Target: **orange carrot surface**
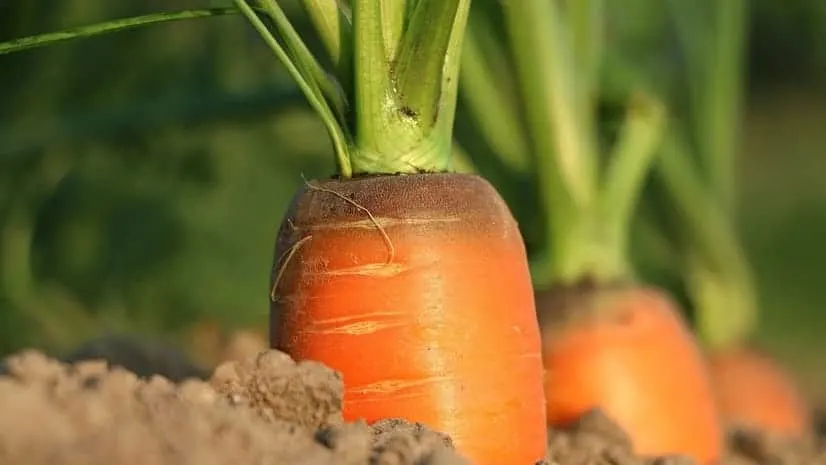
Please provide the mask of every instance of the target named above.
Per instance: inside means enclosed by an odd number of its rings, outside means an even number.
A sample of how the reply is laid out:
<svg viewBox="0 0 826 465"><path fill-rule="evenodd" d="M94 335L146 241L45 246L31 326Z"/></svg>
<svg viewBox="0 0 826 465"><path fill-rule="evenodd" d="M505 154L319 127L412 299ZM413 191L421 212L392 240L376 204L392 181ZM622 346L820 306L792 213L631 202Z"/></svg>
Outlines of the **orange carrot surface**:
<svg viewBox="0 0 826 465"><path fill-rule="evenodd" d="M550 290L537 298L543 332L543 352L546 371L547 418L552 425L565 425L593 408L598 408L624 428L638 453L652 455L686 454L703 464L714 463L721 455L723 437L704 360L692 336L668 297L652 289L630 287L626 288L597 288L568 290L566 295Z"/></svg>
<svg viewBox="0 0 826 465"><path fill-rule="evenodd" d="M344 416L348 421L362 418L370 422L387 417L401 417L422 423L451 435L458 449L477 464L529 465L545 457L546 441L540 339L525 249L514 219L498 193L479 176L460 174L419 174L363 177L310 183L296 195L279 234L273 272L272 345L300 359L318 360L345 374Z"/></svg>
<svg viewBox="0 0 826 465"><path fill-rule="evenodd" d="M758 351L741 347L715 351L709 355L712 376L722 415L727 423L759 428L763 430L790 437L800 437L808 431L810 420L807 407L790 374L770 357Z"/></svg>

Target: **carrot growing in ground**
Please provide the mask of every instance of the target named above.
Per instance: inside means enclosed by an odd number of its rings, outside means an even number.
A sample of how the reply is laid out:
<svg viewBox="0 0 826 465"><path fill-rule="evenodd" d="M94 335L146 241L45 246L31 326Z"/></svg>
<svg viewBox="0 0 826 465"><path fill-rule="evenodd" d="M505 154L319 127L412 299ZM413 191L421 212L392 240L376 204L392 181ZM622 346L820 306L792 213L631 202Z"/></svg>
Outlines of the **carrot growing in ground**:
<svg viewBox="0 0 826 465"><path fill-rule="evenodd" d="M490 183L477 175L451 173L452 132L462 42L470 1L464 0L351 1L352 12L337 1L306 0L302 3L324 44L333 68L325 71L308 51L275 2L261 2L285 46L281 48L267 27L249 9L247 15L299 83L329 129L335 148L338 176L306 183L294 197L277 235L272 276L271 344L298 359L316 359L343 373L345 383L344 416L348 420L399 417L423 423L451 435L459 450L477 464L530 464L544 458L546 448L540 343L526 253L517 225L504 201Z"/></svg>
<svg viewBox="0 0 826 465"><path fill-rule="evenodd" d="M748 258L743 250L732 218L736 217L736 155L739 135L747 21L746 0L709 3L689 8L678 0L668 2L681 44L687 87L677 87L673 101L682 108L688 108L681 125L673 126L657 165L658 190L648 198L659 202L659 218L667 219L662 225L681 257L682 272L702 339L707 349L714 384L721 412L726 423L744 425L790 436L801 436L810 427L808 409L791 376L767 353L756 348L751 341L757 326L759 300ZM689 101L679 101L686 95Z"/></svg>
<svg viewBox="0 0 826 465"><path fill-rule="evenodd" d="M253 7L243 0L235 0L238 7L295 80L327 128L336 157L337 176L305 183L295 196L278 231L271 281L271 344L296 358L319 360L344 374L344 415L347 420L404 417L449 434L460 452L479 465L533 464L545 458L547 448L540 341L527 256L517 224L503 199L489 182L478 175L451 173L452 137L461 49L470 0L353 0L349 9L339 0L305 0L301 2L324 47L331 68L325 68L309 50L276 1L266 0ZM30 39L0 48L0 52L29 47ZM87 35L108 32L111 23L86 30ZM38 39L37 45L60 40L60 34Z"/></svg>
<svg viewBox="0 0 826 465"><path fill-rule="evenodd" d="M533 268L543 342L548 424L565 425L593 408L600 408L628 432L637 452L645 454L686 454L707 465L721 456L722 434L706 367L699 345L671 299L665 292L637 280L627 255L628 229L667 119L665 108L643 88L630 92L627 112L620 133L609 141L600 136L595 106L599 92L597 80L602 54L600 1L570 0L563 11L556 1L522 0L515 2L478 1L469 21L462 77L463 108L481 131L458 134L461 143L470 145L485 137L490 153L468 151L481 173L506 170L515 182L527 181L540 200L538 209L523 209L519 220L532 244ZM485 35L502 30L510 49L498 49ZM515 206L525 202L518 194L507 199ZM502 192L518 192L515 186Z"/></svg>

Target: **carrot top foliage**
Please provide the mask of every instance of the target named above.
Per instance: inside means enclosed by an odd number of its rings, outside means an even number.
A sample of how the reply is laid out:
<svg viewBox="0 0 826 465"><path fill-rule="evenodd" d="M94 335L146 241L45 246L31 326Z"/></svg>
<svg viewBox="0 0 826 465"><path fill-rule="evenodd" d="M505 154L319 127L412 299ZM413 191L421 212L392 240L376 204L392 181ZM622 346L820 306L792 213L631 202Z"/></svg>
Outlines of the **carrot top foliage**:
<svg viewBox="0 0 826 465"><path fill-rule="evenodd" d="M347 178L359 174L384 174L450 171L452 138L462 41L471 0L352 0L347 4L342 0L299 0L324 47L325 61L313 55L276 0L234 0L235 6L149 14L18 39L0 44L0 55L79 38L95 36L165 22L242 13L250 22L287 70L327 128L334 145L339 176ZM321 61L332 63L326 68Z"/></svg>
<svg viewBox="0 0 826 465"><path fill-rule="evenodd" d="M475 150L470 156L484 176L497 176L498 170L512 173L510 183L526 180L535 187L538 209L521 211L520 225L531 229L539 217L539 252L533 256L534 278L540 288L550 283L569 284L588 278L603 282L623 280L633 274L626 251L631 219L666 124L666 110L648 89L638 88L628 93L627 111L618 135L609 147L605 147L597 116L600 76L603 58L603 34L604 6L602 0L570 0L562 2L529 0L506 2L478 0L470 19L463 58L462 99L495 155L484 160ZM522 196L512 195L508 202L515 205L525 202ZM491 33L499 33L499 40L490 39ZM510 189L505 185L502 192L507 196Z"/></svg>
<svg viewBox="0 0 826 465"><path fill-rule="evenodd" d="M353 0L348 7L338 0L302 0L301 4L322 42L332 69L325 69L305 44L275 0L259 0L259 15L246 0L234 1L288 70L326 126L334 144L339 174L345 178L364 173L381 174L449 171L461 46L471 0Z"/></svg>

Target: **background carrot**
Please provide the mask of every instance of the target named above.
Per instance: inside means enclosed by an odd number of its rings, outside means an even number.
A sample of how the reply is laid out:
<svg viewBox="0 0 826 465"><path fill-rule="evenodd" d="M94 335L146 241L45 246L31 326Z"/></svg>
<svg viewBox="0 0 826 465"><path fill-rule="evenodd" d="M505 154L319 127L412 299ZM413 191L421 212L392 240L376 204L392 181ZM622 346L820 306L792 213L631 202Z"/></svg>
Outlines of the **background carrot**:
<svg viewBox="0 0 826 465"><path fill-rule="evenodd" d="M748 13L745 0L736 0L689 7L677 0L668 2L671 23L678 32L680 59L671 61L685 74L661 92L674 108L680 109L662 147L664 152L657 162L657 180L647 198L676 256L684 286L700 334L709 354L714 384L723 418L728 424L742 424L796 437L803 433L809 420L805 404L789 375L766 354L755 350L750 343L757 325L759 300L750 264L741 245L734 221L737 211L737 152L745 65Z"/></svg>
<svg viewBox="0 0 826 465"><path fill-rule="evenodd" d="M803 438L811 431L811 422L809 406L804 401L792 376L768 354L749 346L734 346L723 349L718 349L709 355L712 377L719 401L726 420L736 426L755 427L788 437Z"/></svg>
<svg viewBox="0 0 826 465"><path fill-rule="evenodd" d="M285 45L283 50L271 32L243 0L236 2L299 82L330 131L337 156L338 177L308 182L295 196L279 229L272 270L271 344L296 358L318 360L341 372L345 382L344 419L373 421L394 416L420 422L450 435L459 450L476 464L533 464L545 457L546 444L540 339L526 254L519 230L505 202L488 182L476 175L450 173L451 139L461 47L470 1L423 0L407 2L353 1L351 13L337 1L304 1L305 10L323 41L333 71L323 71L274 1L261 2Z"/></svg>
<svg viewBox="0 0 826 465"><path fill-rule="evenodd" d="M669 296L637 280L627 253L627 239L636 205L667 120L664 107L644 86L624 88L625 115L619 132L600 127L597 109L603 44L602 5L599 1L570 1L563 8L554 1L526 0L502 6L500 1L478 2L469 26L462 86L464 107L480 132L467 131L461 140L480 172L512 187L502 189L515 212L531 249L546 372L547 421L552 425L565 424L593 408L600 408L627 430L637 451L646 454L688 454L702 463L711 463L721 456L722 435L705 362L694 338ZM501 30L509 49L485 37L486 32ZM475 149L479 139L487 142L488 152Z"/></svg>

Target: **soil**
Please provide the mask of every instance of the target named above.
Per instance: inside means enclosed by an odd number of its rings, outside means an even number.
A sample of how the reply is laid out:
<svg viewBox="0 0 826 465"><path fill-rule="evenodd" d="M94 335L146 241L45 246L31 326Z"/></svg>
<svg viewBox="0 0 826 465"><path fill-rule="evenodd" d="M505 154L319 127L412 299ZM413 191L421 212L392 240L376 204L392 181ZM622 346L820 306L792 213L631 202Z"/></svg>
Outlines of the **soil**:
<svg viewBox="0 0 826 465"><path fill-rule="evenodd" d="M326 465L470 465L454 449L450 438L421 425L390 418L367 426L364 422L346 423L341 419L342 379L339 374L316 362L295 362L288 356L272 349L219 365L208 379L178 352L161 362L148 356L119 357L87 347L60 361L28 349L5 360L5 372L0 378L0 464L59 465L196 465ZM683 457L637 457L632 451L625 433L598 411L592 411L567 428L549 432L549 465L688 465L693 462ZM769 465L826 464L826 416L818 415L811 439L793 443L752 431L732 430L727 456L721 465ZM109 339L110 347L124 348ZM178 378L174 382L159 372ZM103 348L98 340L92 347Z"/></svg>

